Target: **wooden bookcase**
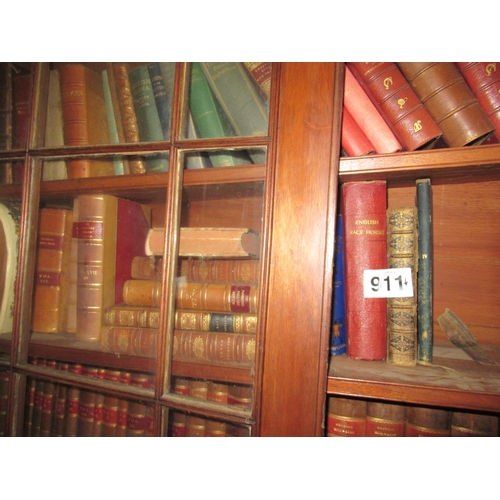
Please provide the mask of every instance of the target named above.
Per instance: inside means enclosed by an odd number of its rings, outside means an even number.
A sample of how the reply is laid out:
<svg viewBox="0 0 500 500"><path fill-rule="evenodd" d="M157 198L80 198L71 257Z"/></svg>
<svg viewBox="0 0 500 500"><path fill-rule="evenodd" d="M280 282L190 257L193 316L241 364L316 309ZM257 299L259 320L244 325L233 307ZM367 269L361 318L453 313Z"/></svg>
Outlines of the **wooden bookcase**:
<svg viewBox="0 0 500 500"><path fill-rule="evenodd" d="M0 200L15 198L22 203L22 211L14 327L11 335L0 335L1 369L10 375L5 434L19 436L24 433L28 388L33 381L126 400L131 404L147 405L151 435L168 435L174 413L235 426L239 434L258 436L322 436L326 382L333 247L332 235L335 196L340 110L334 106L341 94L342 67L334 64L273 63L267 135L193 139L183 133L188 94L190 63L176 63L170 139L165 141L71 146L44 146L44 133L50 70L61 66L47 63L32 63L29 136L25 147L1 152L2 161L25 160L25 183L0 186ZM143 203L152 208L152 225L165 227L168 243L164 255L162 294L156 358L150 358L102 352L98 344L79 341L67 333L43 334L31 332L32 300L35 284L35 262L39 210L45 206L72 207L73 199L82 194L109 194ZM181 225L251 227L263 232L255 358L254 366L222 365L180 361L171 357L177 256L177 233ZM169 171L48 181L42 180L44 166L50 161L83 158L141 158L160 152L169 154ZM251 404L243 408L187 397L174 391L175 378L205 380L251 387ZM186 170L183 163L188 153L242 150L257 148L267 150L266 162L235 167ZM51 360L77 365L153 374L148 387L120 384L34 364L33 359ZM88 62L88 66L100 72L105 66Z"/></svg>
<svg viewBox="0 0 500 500"><path fill-rule="evenodd" d="M27 381L36 378L147 404L154 417L153 435L168 435L169 412L183 412L232 424L254 436L324 436L327 397L335 395L500 413L500 374L497 367L484 367L467 360L440 332L435 318L447 308L454 310L473 331L478 342L500 363L500 318L496 301L500 293L500 270L498 265L500 145L492 145L340 159L340 139L344 68L342 63L273 63L268 136L188 139L181 135L189 64L177 63L170 141L77 146L43 147L43 133L49 64L33 63L30 137L25 148L1 152L1 161L24 160L27 164L24 184L0 185L0 200L16 198L23 203L14 329L11 336L0 336L0 370L11 374L5 426L9 435L22 435ZM30 333L38 212L43 204L69 205L77 195L108 193L151 205L155 222L165 226L170 241L165 256L158 355L153 359L103 353L94 345L77 345L65 335L53 339ZM353 362L345 357L329 358L335 220L338 187L347 180L387 179L390 206L414 204L416 178L430 177L433 185L435 358L433 366L399 369L382 362ZM263 235L255 364L252 369L170 361L173 304L172 293L176 286L177 230L184 223L196 225L216 220L218 224L238 225L243 221L260 227ZM158 152L169 153L169 172L41 182L43 161L81 157L142 156ZM252 386L252 406L244 410L174 394L171 383L174 377L191 377ZM40 367L30 362L32 356L117 369L154 373L154 384L147 388L113 383ZM183 163L186 152L245 149L256 147L267 149L267 163L224 169L184 170Z"/></svg>

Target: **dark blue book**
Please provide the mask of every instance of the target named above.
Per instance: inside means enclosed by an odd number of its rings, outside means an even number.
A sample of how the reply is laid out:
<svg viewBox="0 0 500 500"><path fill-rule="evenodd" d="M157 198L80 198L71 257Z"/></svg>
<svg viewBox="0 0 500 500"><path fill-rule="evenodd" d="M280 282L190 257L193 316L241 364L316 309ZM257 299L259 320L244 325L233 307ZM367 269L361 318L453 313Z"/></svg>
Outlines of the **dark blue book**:
<svg viewBox="0 0 500 500"><path fill-rule="evenodd" d="M338 355L346 353L346 328L345 319L346 315L345 302L345 294L344 285L345 281L344 266L344 247L342 214L337 214L336 237L334 259L333 298L331 331L330 352L331 355Z"/></svg>

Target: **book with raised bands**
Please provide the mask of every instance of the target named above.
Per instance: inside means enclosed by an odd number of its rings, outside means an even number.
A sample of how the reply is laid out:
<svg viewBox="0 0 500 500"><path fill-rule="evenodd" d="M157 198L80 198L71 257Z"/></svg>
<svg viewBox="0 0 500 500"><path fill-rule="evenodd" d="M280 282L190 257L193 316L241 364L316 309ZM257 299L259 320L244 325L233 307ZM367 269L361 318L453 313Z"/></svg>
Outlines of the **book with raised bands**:
<svg viewBox="0 0 500 500"><path fill-rule="evenodd" d="M79 195L78 200L78 251L77 302L77 336L78 340L98 341L105 308L114 304L124 302L124 283L131 278L131 264L134 256L144 254L144 244L150 226L151 214L150 207L128 200L108 195Z"/></svg>
<svg viewBox="0 0 500 500"><path fill-rule="evenodd" d="M479 145L490 136L494 129L493 125L480 105L457 67L452 62L439 62L435 63L423 62L397 62L399 67L414 90L442 132L442 136L448 147L461 147L471 145Z"/></svg>
<svg viewBox="0 0 500 500"><path fill-rule="evenodd" d="M40 217L37 252L35 290L34 297L34 308L32 322L32 329L37 332L54 333L65 331L68 317L68 304L70 280L70 265L72 234L73 224L72 211L58 208L41 208Z"/></svg>
<svg viewBox="0 0 500 500"><path fill-rule="evenodd" d="M441 131L419 98L395 63L391 62L349 62L347 65L366 90L370 97L390 126L398 139L405 147L409 151L432 148L441 136Z"/></svg>
<svg viewBox="0 0 500 500"><path fill-rule="evenodd" d="M365 270L387 269L387 246L386 223L387 189L386 181L345 182L342 187L342 195L344 226L345 286L347 342L347 354L351 359L381 360L386 358L387 317L387 299L382 297L368 298L364 296L363 276Z"/></svg>
<svg viewBox="0 0 500 500"><path fill-rule="evenodd" d="M451 411L437 408L409 406L407 408L405 428L405 437L447 437L451 435Z"/></svg>
<svg viewBox="0 0 500 500"><path fill-rule="evenodd" d="M367 401L360 399L348 398L333 396L329 396L328 401L327 426L327 437L365 437Z"/></svg>
<svg viewBox="0 0 500 500"><path fill-rule="evenodd" d="M404 437L405 430L406 408L404 404L372 401L368 401L366 412L366 437Z"/></svg>
<svg viewBox="0 0 500 500"><path fill-rule="evenodd" d="M259 257L261 249L261 233L248 228L208 227L182 227L180 232L179 255L185 257L212 257L216 258L233 257ZM146 255L163 255L165 244L165 228L155 228L150 229L146 242L145 249Z"/></svg>

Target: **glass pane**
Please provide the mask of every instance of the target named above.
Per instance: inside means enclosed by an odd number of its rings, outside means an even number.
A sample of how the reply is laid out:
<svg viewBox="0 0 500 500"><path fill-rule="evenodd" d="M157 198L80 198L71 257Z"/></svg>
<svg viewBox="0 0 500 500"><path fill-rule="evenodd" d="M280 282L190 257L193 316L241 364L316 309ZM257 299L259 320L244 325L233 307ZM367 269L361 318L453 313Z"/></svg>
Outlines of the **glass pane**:
<svg viewBox="0 0 500 500"><path fill-rule="evenodd" d="M193 62L190 66L187 92L188 96L188 107L185 111L184 138L215 138L237 136L268 136L268 112L272 65L267 63L213 62ZM262 158L258 156L252 156L252 162L257 163L262 163Z"/></svg>
<svg viewBox="0 0 500 500"><path fill-rule="evenodd" d="M5 369L0 369L0 437L6 436L7 426L7 407L8 401L9 385L10 377L9 372Z"/></svg>
<svg viewBox="0 0 500 500"><path fill-rule="evenodd" d="M29 126L30 105L32 88L32 69L33 63L6 63L0 63L0 150L25 149L27 145Z"/></svg>
<svg viewBox="0 0 500 500"><path fill-rule="evenodd" d="M51 65L49 77L48 105L45 140L45 146L50 147L63 145L74 146L160 141L169 140L171 128L171 115L175 73L175 63L130 63L109 62L107 63L59 63Z"/></svg>
<svg viewBox="0 0 500 500"><path fill-rule="evenodd" d="M83 389L69 384L39 379L28 377L25 407L24 436L109 437L152 435L154 426L152 406L140 402L127 399L104 391ZM154 381L154 376L140 372L102 368L96 366L62 362L38 358L31 360L32 364L87 377L150 389Z"/></svg>
<svg viewBox="0 0 500 500"><path fill-rule="evenodd" d="M266 160L266 148L251 148L242 150L211 150L186 152L184 155L184 169L188 170L192 170L216 167L231 167L249 165L254 163L253 158L259 158L260 163L265 164Z"/></svg>

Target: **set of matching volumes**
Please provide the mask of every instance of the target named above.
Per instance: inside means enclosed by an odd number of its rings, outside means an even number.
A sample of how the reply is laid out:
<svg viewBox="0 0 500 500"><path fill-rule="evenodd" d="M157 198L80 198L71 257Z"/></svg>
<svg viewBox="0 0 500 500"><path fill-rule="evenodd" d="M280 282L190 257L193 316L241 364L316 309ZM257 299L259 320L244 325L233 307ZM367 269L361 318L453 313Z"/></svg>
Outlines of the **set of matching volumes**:
<svg viewBox="0 0 500 500"><path fill-rule="evenodd" d="M356 156L428 149L438 146L459 147L482 144L492 138L497 141L500 128L500 76L497 71L498 63L457 63L447 62L431 63L409 62L347 62L346 66L342 139L342 147L348 156Z"/></svg>
<svg viewBox="0 0 500 500"><path fill-rule="evenodd" d="M0 63L0 150L24 149L27 145L29 117L28 113L31 93L31 75L22 64L14 63ZM19 161L13 162L1 162L0 167L0 184L22 183L24 178L24 163Z"/></svg>
<svg viewBox="0 0 500 500"><path fill-rule="evenodd" d="M336 355L346 352L349 357L356 360L385 360L389 363L402 366L432 363L433 332L432 327L432 237L431 214L431 185L429 179L417 179L416 184L416 207L387 207L387 181L371 181L347 182L342 185L340 214L337 225L337 229L332 316L332 331L330 353ZM370 296L366 294L364 276L366 270L389 270L398 268L410 269L413 293L408 296Z"/></svg>
<svg viewBox="0 0 500 500"><path fill-rule="evenodd" d="M175 73L175 63L159 62L136 64L115 62L108 63L100 73L81 63L70 63L50 71L50 77L45 142L45 146L69 146L161 141L170 140L171 120ZM191 129L190 137L222 137L234 135L267 135L267 102L271 73L271 63L231 63L192 63L192 75L189 92ZM45 162L43 180L49 180L168 171L168 159L165 154L159 153L143 158L134 157L109 159L72 159L65 162ZM208 153L209 161L202 164L192 161L187 162L189 168L239 165L245 163L263 163L265 159L263 153L251 151L249 156L246 152Z"/></svg>
<svg viewBox="0 0 500 500"><path fill-rule="evenodd" d="M25 409L25 418L24 437L124 437L129 436L144 437L153 435L154 421L152 407L141 403L60 383L31 378L28 379ZM32 364L80 375L108 380L117 383L151 388L154 383L154 377L145 373L117 370L71 363L59 362L42 358L31 359Z"/></svg>
<svg viewBox="0 0 500 500"><path fill-rule="evenodd" d="M330 396L328 400L326 437L499 437L499 415L491 414L413 405L401 403L393 403L343 397Z"/></svg>

